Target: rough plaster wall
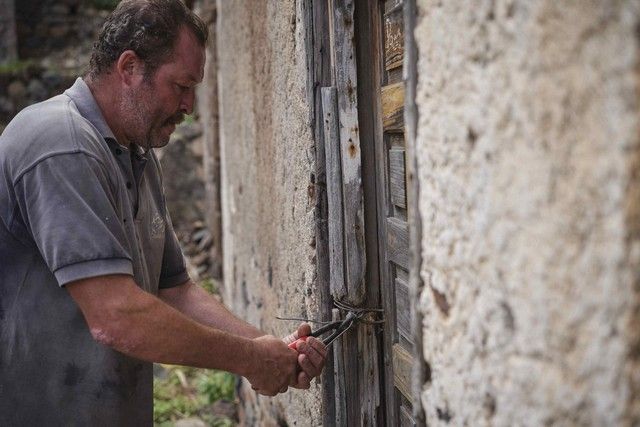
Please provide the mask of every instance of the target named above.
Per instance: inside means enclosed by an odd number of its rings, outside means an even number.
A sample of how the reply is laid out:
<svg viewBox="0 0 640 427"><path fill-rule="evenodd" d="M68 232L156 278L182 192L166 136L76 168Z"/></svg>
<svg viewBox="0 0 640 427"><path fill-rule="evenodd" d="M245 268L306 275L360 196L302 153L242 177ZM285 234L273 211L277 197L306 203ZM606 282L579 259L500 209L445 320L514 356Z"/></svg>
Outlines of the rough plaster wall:
<svg viewBox="0 0 640 427"><path fill-rule="evenodd" d="M218 2L218 33L223 222L225 287L234 310L253 324L274 335L283 336L293 331L299 322L276 321L275 315L315 317L317 312L315 255L314 196L311 177L315 169L312 137L309 122L309 107L305 99L306 77L302 21L296 15L295 2L269 1L223 1ZM245 384L243 394L247 400L245 408L246 425L273 425L284 420L291 425L317 425L321 424L320 403L320 387L315 383L309 392L293 390L279 398L254 397L254 393Z"/></svg>
<svg viewBox="0 0 640 427"><path fill-rule="evenodd" d="M424 315L424 358L432 368L432 380L423 386L422 401L430 424L517 426L522 425L639 425L640 373L638 335L640 329L639 240L638 35L639 1L537 0L418 0L417 42L419 51L417 104L419 110L418 163L421 188L419 204L423 223L422 249L425 290L418 304Z"/></svg>

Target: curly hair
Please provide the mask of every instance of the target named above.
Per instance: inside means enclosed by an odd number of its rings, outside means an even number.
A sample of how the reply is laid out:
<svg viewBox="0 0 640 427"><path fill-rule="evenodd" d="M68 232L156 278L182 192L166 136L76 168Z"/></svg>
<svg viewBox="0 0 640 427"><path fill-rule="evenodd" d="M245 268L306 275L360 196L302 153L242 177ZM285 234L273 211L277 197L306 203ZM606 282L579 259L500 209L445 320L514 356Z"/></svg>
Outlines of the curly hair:
<svg viewBox="0 0 640 427"><path fill-rule="evenodd" d="M202 46L206 44L208 37L208 33L206 25L200 18L187 8L181 0L123 0L109 16L103 26L98 39L94 44L88 72L90 78L97 78L107 73L109 69L118 59L125 50L132 50L145 63L145 77L151 76L160 65L169 61L173 53L173 49L181 29L184 25L191 31Z"/></svg>

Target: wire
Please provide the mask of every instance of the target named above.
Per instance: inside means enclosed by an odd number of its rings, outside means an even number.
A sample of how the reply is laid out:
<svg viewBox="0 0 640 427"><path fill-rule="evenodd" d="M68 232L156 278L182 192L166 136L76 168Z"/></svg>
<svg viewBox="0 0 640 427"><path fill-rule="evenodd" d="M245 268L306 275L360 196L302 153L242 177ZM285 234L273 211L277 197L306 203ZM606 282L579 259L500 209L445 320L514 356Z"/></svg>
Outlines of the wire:
<svg viewBox="0 0 640 427"><path fill-rule="evenodd" d="M380 308L370 308L356 307L349 304L345 302L337 300L334 300L334 305L339 308L345 310L349 311L353 311L354 313L375 312L384 312L384 309Z"/></svg>
<svg viewBox="0 0 640 427"><path fill-rule="evenodd" d="M334 300L334 305L338 308L345 311L352 312L356 315L356 321L365 324L381 324L385 322L384 315L380 319L372 320L363 319L364 314L369 313L384 313L384 309L380 308L370 308L356 307L342 301ZM331 321L325 321L296 317L288 317L276 316L276 319L287 321L298 321L322 324L328 324L333 322Z"/></svg>
<svg viewBox="0 0 640 427"><path fill-rule="evenodd" d="M275 317L277 320L290 321L300 321L313 323L326 324L331 323L331 321L322 321L311 319L302 318L294 317L285 317L277 316Z"/></svg>
<svg viewBox="0 0 640 427"><path fill-rule="evenodd" d="M334 300L334 304L337 308L355 313L357 316L357 321L361 323L368 324L381 324L385 322L384 315L381 319L373 320L367 320L363 318L365 313L384 313L384 309L380 308L371 308L355 307L347 303L338 300Z"/></svg>

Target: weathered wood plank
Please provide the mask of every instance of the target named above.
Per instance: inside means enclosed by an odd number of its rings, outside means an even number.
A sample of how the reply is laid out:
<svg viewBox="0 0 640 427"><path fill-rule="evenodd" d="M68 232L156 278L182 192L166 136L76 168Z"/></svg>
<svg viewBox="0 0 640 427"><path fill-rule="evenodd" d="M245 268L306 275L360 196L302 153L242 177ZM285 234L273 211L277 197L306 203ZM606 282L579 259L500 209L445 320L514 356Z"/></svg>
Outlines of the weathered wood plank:
<svg viewBox="0 0 640 427"><path fill-rule="evenodd" d="M393 360L394 384L399 391L409 400L412 400L411 385L411 378L413 362L413 359L411 355L408 351L398 344L394 344L393 349Z"/></svg>
<svg viewBox="0 0 640 427"><path fill-rule="evenodd" d="M400 82L382 87L381 93L382 111L383 127L385 131L391 131L402 132L404 129L404 98L405 94L404 83Z"/></svg>
<svg viewBox="0 0 640 427"><path fill-rule="evenodd" d="M333 344L334 371L335 385L335 425L339 427L347 427L346 391L345 378L346 374L343 353L343 348L341 339L336 339ZM332 321L336 321L340 319L340 314L338 309L332 309Z"/></svg>
<svg viewBox="0 0 640 427"><path fill-rule="evenodd" d="M403 12L401 7L399 8L395 7L385 14L384 20L385 42L385 69L390 70L396 68L401 67L403 63L404 49L404 31Z"/></svg>
<svg viewBox="0 0 640 427"><path fill-rule="evenodd" d="M407 409L407 407L401 404L400 409L400 427L415 427L416 423L411 414L410 409Z"/></svg>
<svg viewBox="0 0 640 427"><path fill-rule="evenodd" d="M332 296L336 299L341 300L348 294L344 279L344 257L342 187L342 183L338 126L336 88L328 87L321 90L324 130L324 146L325 150L328 208L329 253L330 275L330 287Z"/></svg>
<svg viewBox="0 0 640 427"><path fill-rule="evenodd" d="M376 21L382 41L376 46L378 54L375 59L375 63L370 67L380 70L380 76L375 89L378 96L376 104L380 106L376 120L375 127L380 130L380 135L376 135L375 143L376 157L376 165L378 212L378 217L380 269L380 282L383 306L388 320L384 325L384 363L385 385L384 392L386 425L399 425L400 420L399 407L397 399L398 392L394 386L393 357L393 346L397 332L394 320L396 309L395 305L393 269L389 251L389 234L387 230L387 218L394 215L393 208L390 204L388 143L392 143L393 136L401 135L400 130L396 133L384 133L383 119L385 115L384 96L380 87L380 82L386 81L389 85L389 73L385 72L384 41L384 18L381 13L398 7L398 2L394 0L389 0L384 3L384 10L380 10L376 17Z"/></svg>
<svg viewBox="0 0 640 427"><path fill-rule="evenodd" d="M389 151L389 181L391 202L397 206L406 209L406 186L405 163L405 149L391 148Z"/></svg>
<svg viewBox="0 0 640 427"><path fill-rule="evenodd" d="M347 399L345 418L346 425L361 425L360 418L361 420L362 407L361 400L363 392L370 391L364 382L361 373L363 365L362 356L359 346L359 326L350 330L341 337L344 359L344 380Z"/></svg>
<svg viewBox="0 0 640 427"><path fill-rule="evenodd" d="M346 301L352 304L360 304L364 297L364 276L366 263L363 210L363 192L361 182L361 152L359 135L356 57L354 42L354 0L331 0L332 13L330 22L332 55L334 71L334 85L337 91L340 143L343 185L343 208L345 260L345 278L347 290Z"/></svg>
<svg viewBox="0 0 640 427"><path fill-rule="evenodd" d="M354 31L357 58L357 86L359 133L361 149L362 184L364 203L364 223L367 231L365 239L366 249L365 298L360 306L367 307L381 307L381 298L379 284L378 243L383 234L377 232L377 208L375 162L376 155L374 142L380 133L379 119L379 85L382 69L380 62L380 47L382 43L382 21L380 17L378 4L369 0L355 0ZM386 366L381 359L383 354L380 348L379 325L359 325L358 330L358 348L351 354L355 359L358 388L355 390L349 405L355 409L355 417L350 419L350 425L361 426L394 425L382 417L382 390L381 365Z"/></svg>
<svg viewBox="0 0 640 427"><path fill-rule="evenodd" d="M396 317L396 325L398 333L405 337L407 341L412 342L411 325L411 319L408 282L396 277L395 282Z"/></svg>
<svg viewBox="0 0 640 427"><path fill-rule="evenodd" d="M359 358L361 362L361 384L365 385L360 396L360 418L364 425L369 425L374 426L381 425L382 420L377 419L380 402L379 351L375 334L375 325L369 325L363 324L359 326L358 335L358 348Z"/></svg>
<svg viewBox="0 0 640 427"><path fill-rule="evenodd" d="M409 258L409 230L407 222L399 220L396 218L391 217L387 219L387 236L388 258L391 261L408 270Z"/></svg>
<svg viewBox="0 0 640 427"><path fill-rule="evenodd" d="M385 0L384 5L384 13L386 14L391 13L399 8L401 8L403 4L403 0Z"/></svg>
<svg viewBox="0 0 640 427"><path fill-rule="evenodd" d="M389 133L387 134L388 142L388 146L391 150L391 148L396 148L404 150L406 150L405 145L405 141L404 134L402 133Z"/></svg>
<svg viewBox="0 0 640 427"><path fill-rule="evenodd" d="M416 156L418 112L415 100L418 74L417 69L417 46L414 34L417 13L416 8L416 0L405 0L404 11L404 23L405 49L403 69L406 83L405 111L407 159L408 215L410 226L410 247L411 251L410 280L410 299L413 303L411 308L413 340L413 346L412 353L415 358L412 377L412 395L413 409L412 414L417 426L426 426L424 409L421 403L420 397L425 383L431 380L431 370L429 364L424 360L422 340L423 328L423 320L421 312L415 309L415 305L419 300L424 287L420 273L422 266L421 250L422 246L422 223L418 206L420 190L419 191L418 170Z"/></svg>
<svg viewBox="0 0 640 427"><path fill-rule="evenodd" d="M333 302L330 292L330 277L328 233L328 205L326 193L326 185L324 137L324 127L321 102L321 88L331 86L330 58L329 53L329 25L328 6L326 1L299 0L299 9L304 20L304 47L307 58L307 92L310 108L309 124L313 135L315 159L315 173L310 176L315 202L314 208L316 263L316 281L318 292L318 318L330 319ZM329 357L319 380L322 384L322 425L335 425L334 358Z"/></svg>

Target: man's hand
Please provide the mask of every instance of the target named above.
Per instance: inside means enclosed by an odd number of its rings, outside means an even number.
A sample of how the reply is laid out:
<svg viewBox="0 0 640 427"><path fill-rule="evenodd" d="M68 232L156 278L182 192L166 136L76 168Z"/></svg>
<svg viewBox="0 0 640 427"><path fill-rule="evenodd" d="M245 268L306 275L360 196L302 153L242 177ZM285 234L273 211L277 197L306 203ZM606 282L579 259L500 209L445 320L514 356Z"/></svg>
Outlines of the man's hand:
<svg viewBox="0 0 640 427"><path fill-rule="evenodd" d="M255 362L252 367L251 371L245 376L250 382L254 390L263 395L274 396L279 393L287 391L289 385L295 385L297 381L297 364L298 356L295 350L290 349L283 341L275 337L269 335L265 335L252 340L256 346L254 358Z"/></svg>
<svg viewBox="0 0 640 427"><path fill-rule="evenodd" d="M297 344L298 358L297 356L298 363L301 369L297 376L296 382L291 385L295 388L304 389L309 389L311 380L321 374L326 360L327 350L323 343L319 340L313 337L308 337L307 341L302 341ZM283 339L286 344L290 344L301 337L309 336L311 333L311 328L309 324L303 323L298 327L297 331Z"/></svg>

